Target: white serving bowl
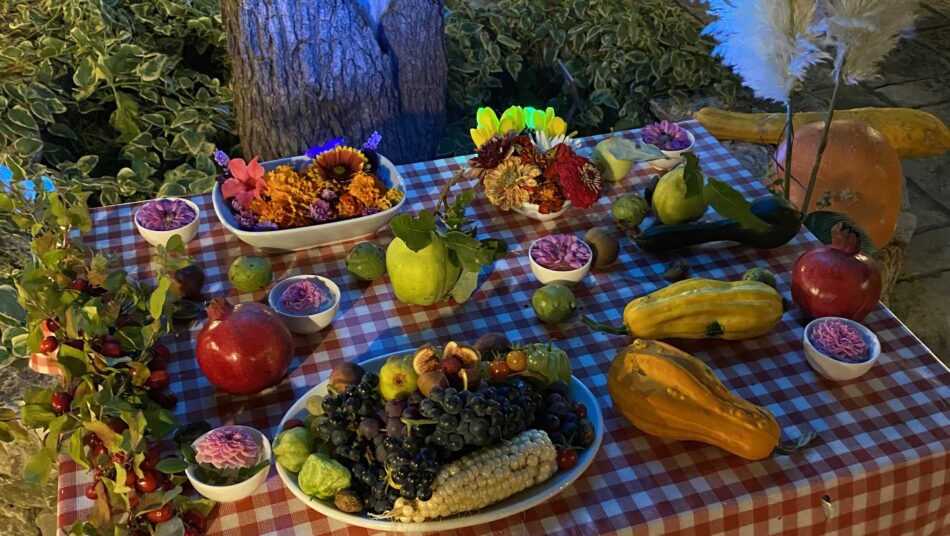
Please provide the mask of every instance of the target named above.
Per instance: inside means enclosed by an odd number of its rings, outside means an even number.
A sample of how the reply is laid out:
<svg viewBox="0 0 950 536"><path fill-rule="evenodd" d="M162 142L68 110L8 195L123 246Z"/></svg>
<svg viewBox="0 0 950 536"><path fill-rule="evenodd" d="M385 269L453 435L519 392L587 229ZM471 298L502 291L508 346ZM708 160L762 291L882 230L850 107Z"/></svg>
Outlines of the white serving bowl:
<svg viewBox="0 0 950 536"><path fill-rule="evenodd" d="M290 229L270 231L248 231L240 229L232 212L225 202L219 184L215 184L212 195L214 210L219 220L224 227L242 241L264 252L296 251L349 240L374 234L394 217L406 201L405 196L393 207L375 214L346 220ZM406 193L404 184L394 165L386 158L381 155L378 176L386 186L395 187ZM309 164L310 160L305 155L268 161L260 164L269 172L278 166L287 165L299 169Z"/></svg>
<svg viewBox="0 0 950 536"><path fill-rule="evenodd" d="M270 290L268 300L270 307L275 310L290 331L300 334L310 334L318 332L326 328L333 320L339 308L340 302L340 291L337 285L330 279L316 275L300 275L287 278L281 281ZM285 289L292 284L298 281L315 278L320 280L329 289L333 302L330 308L320 312L308 315L304 314L293 314L283 311L279 306L280 297Z"/></svg>
<svg viewBox="0 0 950 536"><path fill-rule="evenodd" d="M200 219L200 211L197 205L193 202L187 199L170 197L164 199L174 199L182 201L192 208L195 212L195 218L189 223L179 228L165 231L148 229L140 224L137 217L138 209L133 215L133 220L136 227L141 236L150 244L154 246L160 245L164 246L172 236L179 235L185 244L191 241L196 235L198 230Z"/></svg>
<svg viewBox="0 0 950 536"><path fill-rule="evenodd" d="M557 283L572 286L581 281L587 274L592 266L593 258L593 253L591 250L591 257L583 267L573 270L565 271L548 269L536 262L530 252L539 239L532 242L528 249L528 256L533 274L542 284ZM590 251L590 246L584 243L588 248Z"/></svg>
<svg viewBox="0 0 950 536"><path fill-rule="evenodd" d="M521 207L513 207L512 210L520 214L539 221L544 222L555 219L563 215L572 205L571 201L565 200L561 210L553 213L543 214L539 211L540 206L538 204L530 203L523 203Z"/></svg>
<svg viewBox="0 0 950 536"><path fill-rule="evenodd" d="M658 170L671 170L686 160L682 156L683 153L691 150L695 143L695 137L688 129L686 132L690 142L689 146L681 150L675 151L669 151L661 150L668 158L649 161L649 164L654 168Z"/></svg>
<svg viewBox="0 0 950 536"><path fill-rule="evenodd" d="M806 326L804 334L804 348L807 361L819 374L828 379L838 381L847 381L857 378L867 372L879 358L881 349L880 341L875 334L862 324L848 319L837 317L824 317L813 320ZM850 363L838 360L823 353L814 346L811 341L811 332L817 324L828 320L836 320L846 323L859 331L867 344L869 358L859 363Z"/></svg>
<svg viewBox="0 0 950 536"><path fill-rule="evenodd" d="M186 475L194 488L203 496L209 499L220 502L234 502L249 497L265 483L273 460L270 442L267 437L255 428L237 425L233 425L228 427L239 428L253 437L263 452L264 456L268 461L268 465L246 480L232 485L221 486L206 484L198 479L193 466L189 466L186 470ZM201 436L192 443L194 447L212 431Z"/></svg>

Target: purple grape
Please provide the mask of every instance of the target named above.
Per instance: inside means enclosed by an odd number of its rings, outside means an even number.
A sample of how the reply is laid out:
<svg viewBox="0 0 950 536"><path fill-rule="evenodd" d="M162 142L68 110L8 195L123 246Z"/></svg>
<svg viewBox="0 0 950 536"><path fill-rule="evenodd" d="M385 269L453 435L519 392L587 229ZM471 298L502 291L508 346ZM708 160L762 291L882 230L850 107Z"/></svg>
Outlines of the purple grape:
<svg viewBox="0 0 950 536"><path fill-rule="evenodd" d="M386 431L389 436L394 437L402 437L406 431L406 427L404 423L398 418L389 418L387 424Z"/></svg>
<svg viewBox="0 0 950 536"><path fill-rule="evenodd" d="M403 402L393 399L388 401L385 406L385 410L386 414L390 417L397 418L401 416L403 409Z"/></svg>
<svg viewBox="0 0 950 536"><path fill-rule="evenodd" d="M424 398L420 392L416 391L408 396L406 403L410 405L418 405Z"/></svg>
<svg viewBox="0 0 950 536"><path fill-rule="evenodd" d="M402 413L402 417L408 419L421 419L421 414L417 406L409 406L404 409Z"/></svg>
<svg viewBox="0 0 950 536"><path fill-rule="evenodd" d="M384 443L380 443L380 444L376 446L374 455L377 462L383 464L386 462L388 454Z"/></svg>
<svg viewBox="0 0 950 536"><path fill-rule="evenodd" d="M359 435L368 439L372 439L378 435L380 430L380 422L374 417L366 417L361 420L358 429Z"/></svg>

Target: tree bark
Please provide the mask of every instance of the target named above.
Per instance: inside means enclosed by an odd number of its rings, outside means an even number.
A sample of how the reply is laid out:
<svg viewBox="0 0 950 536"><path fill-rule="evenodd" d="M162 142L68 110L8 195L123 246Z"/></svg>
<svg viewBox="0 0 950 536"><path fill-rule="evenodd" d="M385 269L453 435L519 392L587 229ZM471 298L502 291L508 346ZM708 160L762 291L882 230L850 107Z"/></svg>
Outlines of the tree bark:
<svg viewBox="0 0 950 536"><path fill-rule="evenodd" d="M233 66L232 81L235 114L245 157L259 156L264 160L301 154L308 148L335 137L344 137L349 145L358 147L376 129L382 136L379 152L398 163L432 159L445 126L446 64L443 42L443 0L219 0Z"/></svg>

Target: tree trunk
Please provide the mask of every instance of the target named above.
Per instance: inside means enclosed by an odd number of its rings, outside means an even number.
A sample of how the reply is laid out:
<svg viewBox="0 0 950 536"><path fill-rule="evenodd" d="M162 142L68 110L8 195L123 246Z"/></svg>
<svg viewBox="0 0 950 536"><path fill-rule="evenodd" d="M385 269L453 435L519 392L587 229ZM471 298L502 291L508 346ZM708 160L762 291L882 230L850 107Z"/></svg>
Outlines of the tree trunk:
<svg viewBox="0 0 950 536"><path fill-rule="evenodd" d="M264 160L301 154L308 148L335 137L344 137L349 145L358 147L376 129L382 136L379 152L398 163L432 159L445 126L446 63L443 42L443 0L219 0L233 66L232 81L235 113L245 158L259 155Z"/></svg>

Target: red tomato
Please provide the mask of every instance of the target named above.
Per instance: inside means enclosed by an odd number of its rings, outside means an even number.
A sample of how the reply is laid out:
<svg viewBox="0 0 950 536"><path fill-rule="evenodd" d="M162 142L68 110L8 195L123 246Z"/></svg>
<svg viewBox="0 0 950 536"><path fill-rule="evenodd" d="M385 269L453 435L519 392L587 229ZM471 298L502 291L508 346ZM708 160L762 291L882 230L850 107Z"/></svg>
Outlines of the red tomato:
<svg viewBox="0 0 950 536"><path fill-rule="evenodd" d="M118 343L112 342L106 342L101 345L100 353L105 356L114 358L121 357L122 353L121 347Z"/></svg>
<svg viewBox="0 0 950 536"><path fill-rule="evenodd" d="M98 494L96 490L96 484L94 483L87 486L85 490L85 496L89 499L94 501L98 499Z"/></svg>
<svg viewBox="0 0 950 536"><path fill-rule="evenodd" d="M51 404L53 412L57 415L61 415L69 411L73 397L66 392L55 392L51 399Z"/></svg>
<svg viewBox="0 0 950 536"><path fill-rule="evenodd" d="M506 380L511 375L511 370L508 364L504 361L494 361L489 365L489 370L491 379L498 381Z"/></svg>
<svg viewBox="0 0 950 536"><path fill-rule="evenodd" d="M168 387L170 379L168 373L164 370L153 370L146 382L146 384L150 389L163 390Z"/></svg>
<svg viewBox="0 0 950 536"><path fill-rule="evenodd" d="M556 460L559 470L566 471L574 468L577 463L577 452L573 449L566 449L558 452Z"/></svg>
<svg viewBox="0 0 950 536"><path fill-rule="evenodd" d="M58 347L59 343L56 337L51 335L46 337L41 340L38 346L39 352L44 353L51 353L55 351Z"/></svg>
<svg viewBox="0 0 950 536"><path fill-rule="evenodd" d="M174 507L170 504L167 504L156 510L149 511L146 515L147 520L153 523L159 523L170 520L174 515Z"/></svg>
<svg viewBox="0 0 950 536"><path fill-rule="evenodd" d="M148 470L143 472L143 477L135 480L135 486L138 491L145 493L150 493L156 491L159 486L159 478L155 471Z"/></svg>

